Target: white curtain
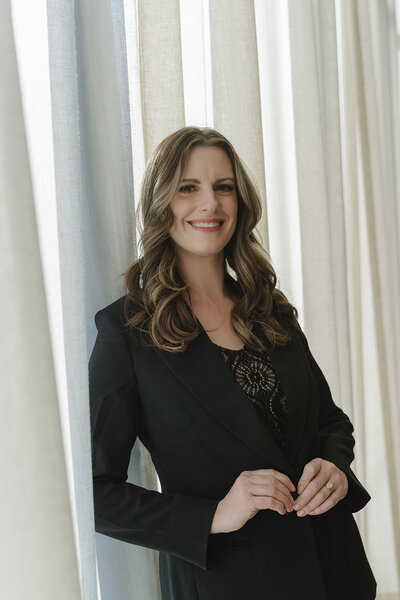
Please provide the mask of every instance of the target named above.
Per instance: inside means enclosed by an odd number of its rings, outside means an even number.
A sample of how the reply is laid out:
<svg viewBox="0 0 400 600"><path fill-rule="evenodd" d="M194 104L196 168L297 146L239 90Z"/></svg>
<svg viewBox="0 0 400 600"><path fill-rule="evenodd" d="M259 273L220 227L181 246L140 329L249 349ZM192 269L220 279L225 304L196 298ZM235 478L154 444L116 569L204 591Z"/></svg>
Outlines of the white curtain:
<svg viewBox="0 0 400 600"><path fill-rule="evenodd" d="M399 600L400 507L399 425L400 419L400 206L400 101L399 97L400 11L399 0L116 0L75 2L71 0L6 0L0 4L0 109L1 273L3 282L0 354L4 371L1 384L5 418L1 425L3 481L7 481L9 494L0 500L6 518L3 530L0 592L6 599L41 598L148 600L159 598L158 552L94 534L87 377L87 360L95 338L94 313L123 294L122 273L136 255L136 226L134 218L144 166L153 149L165 136L184 125L213 126L230 139L251 172L265 207L257 230L278 274L278 284L298 308L310 345L329 382L336 403L348 413L355 427L355 472L371 494L372 500L356 517L371 566L378 582L378 600ZM132 453L128 480L153 489L159 484L148 453L138 441Z"/></svg>
<svg viewBox="0 0 400 600"><path fill-rule="evenodd" d="M0 207L0 260L1 300L0 321L1 407L0 434L1 444L0 459L2 490L0 496L0 509L2 517L0 588L1 597L12 600L54 598L69 600L80 597L79 574L66 469L65 448L63 444L54 365L55 356L51 346L49 310L47 306L30 168L30 157L21 98L23 94L19 81L9 2L1 2L0 7Z"/></svg>

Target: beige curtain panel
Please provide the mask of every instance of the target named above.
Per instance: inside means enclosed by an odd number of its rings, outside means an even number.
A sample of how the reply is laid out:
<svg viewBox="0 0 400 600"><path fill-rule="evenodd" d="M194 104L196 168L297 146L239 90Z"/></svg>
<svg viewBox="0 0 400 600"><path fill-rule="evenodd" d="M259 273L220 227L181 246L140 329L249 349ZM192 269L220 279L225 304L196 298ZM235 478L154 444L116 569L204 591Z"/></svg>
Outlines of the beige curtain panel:
<svg viewBox="0 0 400 600"><path fill-rule="evenodd" d="M77 2L70 0L5 0L0 3L0 226L1 334L0 341L2 419L1 424L2 525L0 595L8 600L154 600L159 598L158 552L105 537L94 532L87 363L95 338L94 313L123 294L123 272L138 253L135 217L144 165L157 144L171 132L185 125L212 126L229 138L251 172L264 203L259 235L279 276L278 285L298 309L311 348L330 385L334 400L349 416L355 427L356 455L352 468L373 498L355 517L378 585L378 600L400 600L400 206L400 0L113 0ZM157 491L160 484L148 453L138 440L133 450L129 467L129 481Z"/></svg>

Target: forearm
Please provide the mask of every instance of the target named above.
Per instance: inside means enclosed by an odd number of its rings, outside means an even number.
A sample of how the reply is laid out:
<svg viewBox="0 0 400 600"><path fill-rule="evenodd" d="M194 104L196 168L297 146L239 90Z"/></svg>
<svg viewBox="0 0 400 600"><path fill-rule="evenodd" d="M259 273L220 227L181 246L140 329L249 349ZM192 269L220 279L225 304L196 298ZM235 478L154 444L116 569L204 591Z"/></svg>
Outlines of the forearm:
<svg viewBox="0 0 400 600"><path fill-rule="evenodd" d="M218 501L179 493L165 494L128 483L94 477L94 500L95 529L99 533L130 543L170 553L205 569L207 568L207 545L211 522L214 517Z"/></svg>
<svg viewBox="0 0 400 600"><path fill-rule="evenodd" d="M356 512L365 506L371 497L362 485L350 467L354 459L354 453L355 439L353 435L354 428L349 418L340 407L335 404L327 381L318 364L312 354L304 334L301 330L298 334L307 355L312 373L318 385L319 395L319 409L318 426L320 442L319 456L333 463L347 475L349 487L347 494L340 502L352 511Z"/></svg>

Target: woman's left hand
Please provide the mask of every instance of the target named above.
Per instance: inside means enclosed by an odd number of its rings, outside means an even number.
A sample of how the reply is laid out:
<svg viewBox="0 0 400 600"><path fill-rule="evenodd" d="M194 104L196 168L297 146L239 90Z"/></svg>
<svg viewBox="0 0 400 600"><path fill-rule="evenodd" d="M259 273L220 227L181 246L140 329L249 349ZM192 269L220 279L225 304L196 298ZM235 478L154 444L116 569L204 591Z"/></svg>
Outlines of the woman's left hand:
<svg viewBox="0 0 400 600"><path fill-rule="evenodd" d="M347 495L348 487L348 482L347 475L332 462L319 458L315 458L305 465L302 475L298 483L297 489L299 494L293 507L297 512L297 516L314 515L319 515L329 510ZM325 486L328 481L332 481L333 487L330 489Z"/></svg>

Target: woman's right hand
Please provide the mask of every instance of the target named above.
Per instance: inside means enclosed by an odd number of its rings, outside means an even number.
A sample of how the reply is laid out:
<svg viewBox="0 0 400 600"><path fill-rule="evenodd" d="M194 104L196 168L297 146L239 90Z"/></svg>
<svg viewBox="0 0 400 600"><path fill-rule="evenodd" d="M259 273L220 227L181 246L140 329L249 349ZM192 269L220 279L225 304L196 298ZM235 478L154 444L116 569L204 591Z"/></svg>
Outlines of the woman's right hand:
<svg viewBox="0 0 400 600"><path fill-rule="evenodd" d="M239 529L260 510L265 509L273 510L282 515L292 511L294 502L291 492L297 490L288 476L273 469L260 469L249 471L243 471L237 478L226 496L218 503L211 526L210 533L227 533Z"/></svg>

